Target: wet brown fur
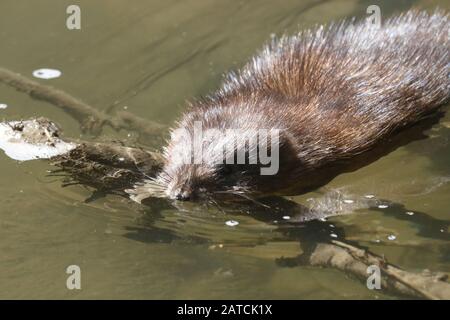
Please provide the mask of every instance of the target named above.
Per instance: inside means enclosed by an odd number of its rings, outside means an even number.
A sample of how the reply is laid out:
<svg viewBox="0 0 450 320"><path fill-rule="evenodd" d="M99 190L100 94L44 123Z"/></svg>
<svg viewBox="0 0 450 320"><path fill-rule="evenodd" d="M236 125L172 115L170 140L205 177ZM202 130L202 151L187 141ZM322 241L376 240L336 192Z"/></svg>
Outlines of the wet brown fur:
<svg viewBox="0 0 450 320"><path fill-rule="evenodd" d="M233 183L225 185L213 164L176 166L174 157L183 151L183 143L173 136L165 150L165 167L155 182L165 196L174 197L184 190L187 194L235 189L250 195L283 194L298 194L325 183L344 170L345 162L350 167L353 160L383 143L401 129L416 123L448 101L450 97L450 61L449 18L447 14L439 11L429 14L415 9L401 15L388 19L379 27L360 21L344 22L301 32L297 35L274 39L238 72L229 74L219 90L204 99L192 103L175 128L187 128L191 133L194 121L201 121L204 128L281 129L280 171L274 176L261 176L247 166L239 167Z"/></svg>

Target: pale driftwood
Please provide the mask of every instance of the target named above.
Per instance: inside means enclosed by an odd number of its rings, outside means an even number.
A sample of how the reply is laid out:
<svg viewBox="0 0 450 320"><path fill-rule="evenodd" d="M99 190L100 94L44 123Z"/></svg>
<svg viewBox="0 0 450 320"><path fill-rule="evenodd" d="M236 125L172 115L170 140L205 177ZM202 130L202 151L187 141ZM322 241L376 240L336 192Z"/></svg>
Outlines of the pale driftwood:
<svg viewBox="0 0 450 320"><path fill-rule="evenodd" d="M128 187L140 179L152 176L159 170L162 164L162 159L159 153L151 152L137 148L130 148L119 145L90 142L79 142L69 141L76 146L68 152L59 155L50 159L52 164L59 167L78 183L82 183L107 192L122 192ZM305 251L295 260L300 263L316 267L331 267L353 275L358 278L363 280L367 279L367 267L371 265L378 265L382 271L382 282L383 288L393 293L419 298L432 299L450 299L450 284L446 282L443 276L434 276L408 272L389 264L382 258L374 254L351 245L336 241L330 243L317 243ZM117 129L130 124L135 125L140 128L145 127L145 123L130 114L122 113L119 121L83 103L62 91L38 83L4 69L0 69L0 81L5 83L35 98L49 102L64 109L75 118L92 130L99 130L102 124L108 124ZM35 119L42 127L41 131L32 129L33 134L45 136L44 142L39 138L27 137L27 144L35 141L52 145L52 137L64 140L56 126L51 121L44 119ZM23 131L23 125L13 129Z"/></svg>
<svg viewBox="0 0 450 320"><path fill-rule="evenodd" d="M140 180L154 176L162 167L162 156L158 153L145 150L138 148L126 147L116 143L107 143L72 141L62 138L59 127L51 121L41 117L34 119L0 123L0 147L11 158L23 161L37 159L49 159L52 164L61 168L72 183L80 183L105 192L120 192Z"/></svg>

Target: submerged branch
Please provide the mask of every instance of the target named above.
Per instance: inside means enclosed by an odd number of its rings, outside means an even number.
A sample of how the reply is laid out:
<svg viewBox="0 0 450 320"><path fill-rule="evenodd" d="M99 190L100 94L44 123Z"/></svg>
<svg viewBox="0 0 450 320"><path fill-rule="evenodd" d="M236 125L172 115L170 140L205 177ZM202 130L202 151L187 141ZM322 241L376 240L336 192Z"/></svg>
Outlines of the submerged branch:
<svg viewBox="0 0 450 320"><path fill-rule="evenodd" d="M295 260L302 265L307 265L321 267L331 267L352 275L363 281L368 278L367 268L374 265L380 268L381 274L381 289L394 293L406 296L427 299L450 299L450 284L446 281L447 277L445 274L436 274L414 273L403 270L388 263L385 259L374 254L366 250L338 241L332 241L332 243L320 243L314 244L312 248L307 248L304 253Z"/></svg>
<svg viewBox="0 0 450 320"><path fill-rule="evenodd" d="M98 191L103 191L106 193L124 193L124 190L131 187L137 182L141 180L155 175L161 168L162 159L160 154L143 150L138 148L131 148L112 144L84 142L79 144L73 149L66 153L57 156L50 159L51 164L60 168L67 173L72 180L84 185L90 186L94 188Z"/></svg>
<svg viewBox="0 0 450 320"><path fill-rule="evenodd" d="M60 108L80 123L82 130L95 134L99 134L104 125L108 125L117 131L122 129L127 130L136 130L141 133L151 136L161 136L165 126L152 121L142 119L128 112L120 111L113 116L98 110L61 90L55 88L51 86L45 85L4 68L0 68L0 81L19 91L27 94L31 97L38 100L45 101Z"/></svg>

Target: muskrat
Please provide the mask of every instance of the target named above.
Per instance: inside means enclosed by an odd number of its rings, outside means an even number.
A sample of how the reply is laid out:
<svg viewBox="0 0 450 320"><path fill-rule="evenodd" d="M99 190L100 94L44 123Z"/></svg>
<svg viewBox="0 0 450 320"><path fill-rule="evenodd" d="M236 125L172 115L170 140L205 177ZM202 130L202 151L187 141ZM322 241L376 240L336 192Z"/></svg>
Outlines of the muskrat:
<svg viewBox="0 0 450 320"><path fill-rule="evenodd" d="M295 195L311 190L334 178L342 170L333 170L337 164L349 164L358 156L366 153L389 139L402 129L416 123L448 101L450 97L450 64L449 15L438 10L431 14L416 10L412 10L388 19L380 26L353 20L307 30L293 36L285 36L271 41L239 71L229 73L220 88L212 94L192 103L173 129L164 153L164 167L158 175L137 185L133 192L136 198L142 199L144 194L181 200L200 198L213 199L225 196L235 196L248 199L268 195ZM229 129L240 129L244 134L262 129L279 133L276 138L271 136L269 151L279 153L279 164L276 174L263 175L260 170L264 165L250 162L251 147L249 143L234 144L234 152L243 152L249 161L238 164L223 162L223 154L215 152L226 144L227 137L221 134ZM198 156L191 148L196 124L201 124L203 131L213 129L208 139L201 139L202 152L201 161L191 161ZM225 150L225 158L235 157Z"/></svg>

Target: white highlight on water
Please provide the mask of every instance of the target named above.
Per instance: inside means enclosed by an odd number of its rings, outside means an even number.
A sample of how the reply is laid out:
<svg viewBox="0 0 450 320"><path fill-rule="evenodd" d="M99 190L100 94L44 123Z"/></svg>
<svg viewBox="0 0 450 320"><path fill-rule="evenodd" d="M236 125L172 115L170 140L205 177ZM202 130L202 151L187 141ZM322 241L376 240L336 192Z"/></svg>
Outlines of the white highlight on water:
<svg viewBox="0 0 450 320"><path fill-rule="evenodd" d="M226 225L232 227L239 225L239 222L234 220L229 220L225 222Z"/></svg>
<svg viewBox="0 0 450 320"><path fill-rule="evenodd" d="M44 79L52 79L60 77L62 73L60 70L47 68L43 68L33 71L33 76L37 78Z"/></svg>

